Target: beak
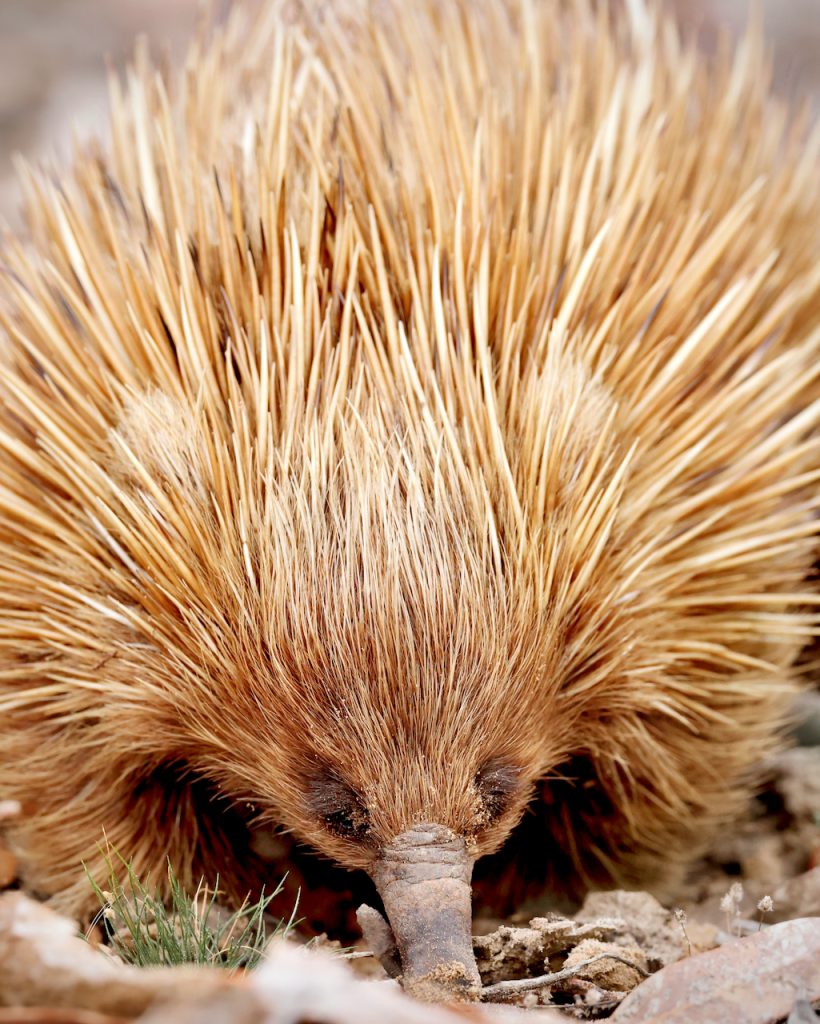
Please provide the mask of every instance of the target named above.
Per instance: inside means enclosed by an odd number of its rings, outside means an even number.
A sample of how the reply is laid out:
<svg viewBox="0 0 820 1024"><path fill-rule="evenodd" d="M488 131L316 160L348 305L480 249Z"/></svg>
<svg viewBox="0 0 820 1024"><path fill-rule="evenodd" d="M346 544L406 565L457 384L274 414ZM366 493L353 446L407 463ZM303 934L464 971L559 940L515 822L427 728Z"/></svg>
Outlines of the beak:
<svg viewBox="0 0 820 1024"><path fill-rule="evenodd" d="M372 875L389 919L401 963L401 979L404 989L419 999L430 1002L474 1002L480 998L481 984L472 947L471 876L473 863L467 852L464 840L449 829L435 824L421 824L396 837L380 851Z"/></svg>

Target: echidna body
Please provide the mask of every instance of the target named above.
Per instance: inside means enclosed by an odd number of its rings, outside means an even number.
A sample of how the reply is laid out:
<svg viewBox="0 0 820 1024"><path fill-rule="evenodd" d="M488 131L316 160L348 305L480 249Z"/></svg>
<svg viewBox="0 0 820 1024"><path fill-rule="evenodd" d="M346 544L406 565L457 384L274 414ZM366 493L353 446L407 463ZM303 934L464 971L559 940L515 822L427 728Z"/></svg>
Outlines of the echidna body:
<svg viewBox="0 0 820 1024"><path fill-rule="evenodd" d="M584 3L389 2L303 9L276 3L252 21L241 12L191 55L185 73L163 80L142 57L124 89L113 83L110 150L84 150L60 179L28 173L28 233L5 244L0 302L0 796L21 798L26 813L11 833L29 886L76 912L89 896L81 861L100 879L103 837L148 878L162 871L166 852L184 881L216 873L241 896L249 872L220 825L220 806L193 798L198 779L259 825L279 825L344 866L369 870L378 884L411 980L453 960L471 993L478 981L468 948L470 863L503 844L529 803L543 831L545 874L556 849L584 882L630 883L675 872L746 796L756 764L778 735L810 626L817 530L820 205L817 145L767 97L760 52L751 36L731 60L706 68L670 25L633 3L627 20Z"/></svg>

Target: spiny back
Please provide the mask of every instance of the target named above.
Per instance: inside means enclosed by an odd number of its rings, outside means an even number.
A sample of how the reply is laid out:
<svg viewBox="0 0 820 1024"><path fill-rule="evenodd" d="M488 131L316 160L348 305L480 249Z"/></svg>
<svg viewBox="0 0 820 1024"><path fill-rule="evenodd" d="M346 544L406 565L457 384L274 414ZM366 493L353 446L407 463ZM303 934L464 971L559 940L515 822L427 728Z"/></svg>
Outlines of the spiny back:
<svg viewBox="0 0 820 1024"><path fill-rule="evenodd" d="M331 762L370 794L370 817L379 835L440 807L485 850L502 840L510 824L475 831L475 795L461 784L499 756L520 766L523 788L576 753L592 759L634 842L663 854L672 821L720 817L714 794L744 773L775 730L798 651L809 629L806 576L815 550L820 287L818 142L768 99L759 44L751 34L732 62L706 72L691 48L636 3L624 23L584 3L423 3L270 5L253 21L242 12L191 53L185 73L162 80L143 53L124 86L112 81L111 151L83 150L65 178L28 175L28 236L5 244L0 377L0 701L19 721L3 749L27 751L5 775L10 790L55 771L18 725L78 743L91 765L179 759L348 863L363 864L369 855L319 831L306 809L307 765ZM657 814L643 819L634 794L651 792ZM404 764L402 797L394 796L395 763ZM89 727L103 719L109 750Z"/></svg>

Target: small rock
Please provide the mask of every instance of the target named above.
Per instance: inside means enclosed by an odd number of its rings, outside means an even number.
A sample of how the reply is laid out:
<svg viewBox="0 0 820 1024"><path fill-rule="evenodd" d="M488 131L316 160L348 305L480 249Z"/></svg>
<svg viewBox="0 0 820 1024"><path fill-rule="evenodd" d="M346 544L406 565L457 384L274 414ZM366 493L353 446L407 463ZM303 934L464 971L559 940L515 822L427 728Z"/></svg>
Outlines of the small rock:
<svg viewBox="0 0 820 1024"><path fill-rule="evenodd" d="M797 917L820 917L820 865L788 881L776 889L772 895L773 905L773 914L767 919L786 920Z"/></svg>
<svg viewBox="0 0 820 1024"><path fill-rule="evenodd" d="M589 965L577 973L576 977L591 982L600 989L619 992L630 992L642 982L647 966L647 960L641 949L636 946L627 946L587 939L578 944L567 957L564 967L572 967L588 959L609 953L634 962L641 970L634 969L620 960L612 959L601 960Z"/></svg>
<svg viewBox="0 0 820 1024"><path fill-rule="evenodd" d="M809 1002L803 999L798 999L791 1011L785 1024L816 1024L820 1018L815 1012Z"/></svg>
<svg viewBox="0 0 820 1024"><path fill-rule="evenodd" d="M627 996L611 1018L617 1024L715 1024L738 1021L748 1024L770 1024L788 1017L798 993L810 1002L820 998L820 918L806 918L779 924L719 948L672 964L646 980Z"/></svg>
<svg viewBox="0 0 820 1024"><path fill-rule="evenodd" d="M785 866L782 854L782 838L778 836L762 836L751 847L741 861L742 876L747 883L753 883L757 882L765 886L770 890L785 880Z"/></svg>
<svg viewBox="0 0 820 1024"><path fill-rule="evenodd" d="M682 930L672 911L666 909L652 896L647 893L616 890L589 894L576 917L579 922L603 918L622 920L622 928L607 938L617 938L628 944L637 945L643 950L651 970L657 970L676 961L688 951Z"/></svg>
<svg viewBox="0 0 820 1024"><path fill-rule="evenodd" d="M777 786L783 797L787 810L796 817L811 817L820 810L820 746L813 747L798 747L783 752L777 759L777 770L779 775Z"/></svg>
<svg viewBox="0 0 820 1024"><path fill-rule="evenodd" d="M0 1007L57 1007L95 1011L99 1013L134 1018L151 1006L172 995L176 998L213 995L234 983L228 974L215 968L190 966L141 968L120 964L97 952L77 935L77 924L18 892L0 894Z"/></svg>
<svg viewBox="0 0 820 1024"><path fill-rule="evenodd" d="M474 951L483 983L487 985L503 981L541 974L545 963L551 956L566 953L585 940L592 939L604 941L627 934L627 923L620 918L614 919L605 918L580 922L553 913L541 917L533 918L528 927L501 926L487 935L474 936Z"/></svg>
<svg viewBox="0 0 820 1024"><path fill-rule="evenodd" d="M564 951L587 939L606 941L627 931L627 923L621 916L595 915L588 919L582 919L579 913L576 920L568 919L556 914L535 918L530 923L531 927L536 929L541 933L546 957Z"/></svg>
<svg viewBox="0 0 820 1024"><path fill-rule="evenodd" d="M75 1009L40 1007L38 1008L23 1008L7 1010L0 1010L0 1024L131 1024L131 1020L118 1015L101 1014L94 1011Z"/></svg>
<svg viewBox="0 0 820 1024"><path fill-rule="evenodd" d="M523 977L533 973L539 973L546 955L543 935L539 929L531 927L521 927L501 926L489 935L474 936L473 943L478 968L484 985L493 984L500 981Z"/></svg>
<svg viewBox="0 0 820 1024"><path fill-rule="evenodd" d="M690 945L692 955L710 950L717 946L720 931L714 924L690 919L686 924L686 937L688 937L688 945L684 937L685 955L690 955Z"/></svg>

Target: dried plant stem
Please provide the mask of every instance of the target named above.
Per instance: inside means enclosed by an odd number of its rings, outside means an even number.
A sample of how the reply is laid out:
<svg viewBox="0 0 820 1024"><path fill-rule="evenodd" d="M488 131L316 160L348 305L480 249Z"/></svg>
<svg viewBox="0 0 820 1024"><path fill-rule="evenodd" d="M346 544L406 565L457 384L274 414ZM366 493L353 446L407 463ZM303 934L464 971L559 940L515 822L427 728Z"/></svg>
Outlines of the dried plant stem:
<svg viewBox="0 0 820 1024"><path fill-rule="evenodd" d="M585 968L606 959L614 960L636 971L643 977L649 977L649 972L629 959L613 953L603 953L556 972L532 978L504 981L486 986L482 989L481 997L483 1002L503 1002L527 992L540 990L575 976Z"/></svg>

